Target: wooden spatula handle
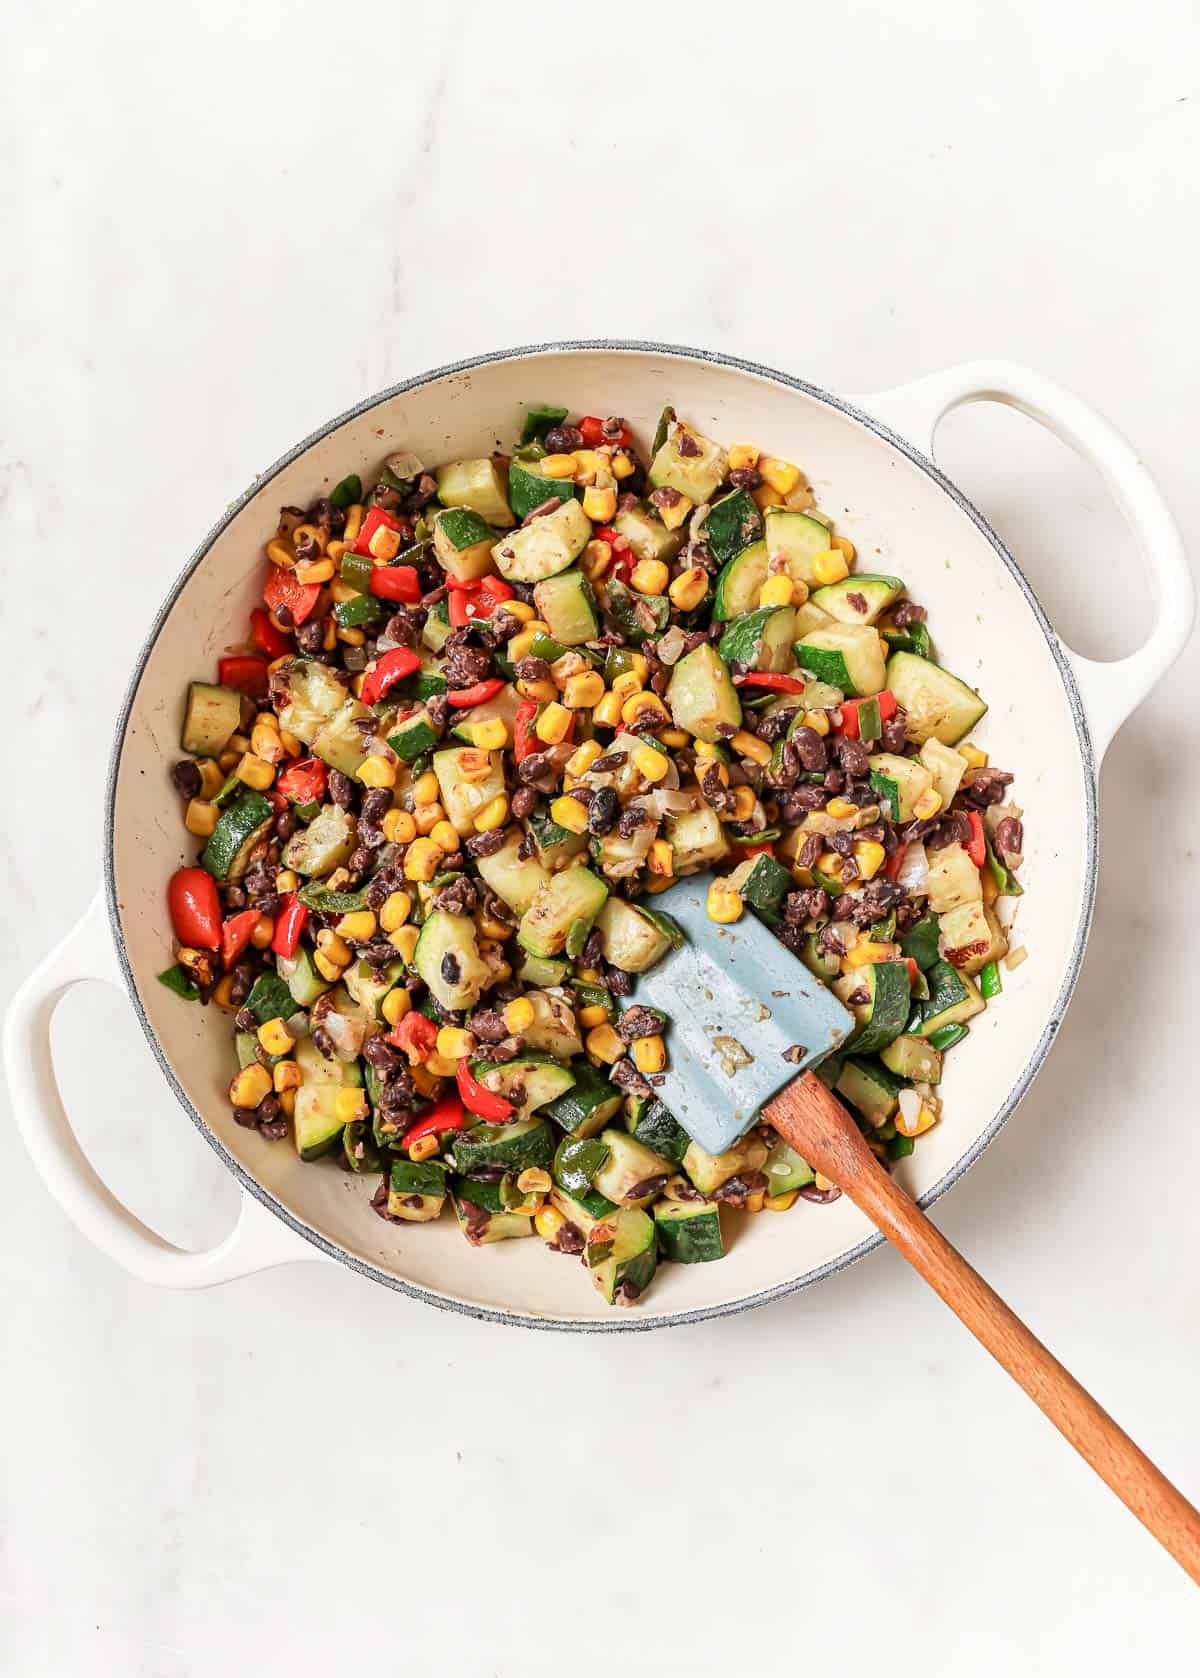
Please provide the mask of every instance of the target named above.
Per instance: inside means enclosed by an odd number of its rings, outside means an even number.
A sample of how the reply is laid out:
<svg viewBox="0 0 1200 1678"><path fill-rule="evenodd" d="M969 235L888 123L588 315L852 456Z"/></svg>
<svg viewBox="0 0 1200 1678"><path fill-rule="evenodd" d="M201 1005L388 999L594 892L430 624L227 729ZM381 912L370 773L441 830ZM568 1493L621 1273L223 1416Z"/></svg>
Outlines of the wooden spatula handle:
<svg viewBox="0 0 1200 1678"><path fill-rule="evenodd" d="M883 1169L843 1107L814 1075L807 1072L772 1101L766 1113L770 1123L812 1166L842 1189L885 1235L1133 1513L1196 1582L1200 1585L1200 1514L1023 1323Z"/></svg>

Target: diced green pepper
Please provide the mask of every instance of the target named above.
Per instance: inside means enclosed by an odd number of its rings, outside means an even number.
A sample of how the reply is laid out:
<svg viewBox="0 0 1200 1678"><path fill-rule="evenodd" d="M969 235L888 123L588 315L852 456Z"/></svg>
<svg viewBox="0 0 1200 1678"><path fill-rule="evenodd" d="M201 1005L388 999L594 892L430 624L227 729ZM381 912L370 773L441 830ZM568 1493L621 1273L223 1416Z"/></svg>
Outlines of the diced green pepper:
<svg viewBox="0 0 1200 1678"><path fill-rule="evenodd" d="M990 1000L1002 993L1002 982L999 964L994 960L987 963L979 973L978 981L980 992L986 1000Z"/></svg>
<svg viewBox="0 0 1200 1678"><path fill-rule="evenodd" d="M341 480L330 493L328 498L331 505L340 510L344 510L353 504L361 502L363 493L362 481L358 474L351 473Z"/></svg>
<svg viewBox="0 0 1200 1678"><path fill-rule="evenodd" d="M536 404L526 409L521 434L521 444L526 445L544 438L546 432L566 419L568 412L568 408L547 404Z"/></svg>
<svg viewBox="0 0 1200 1678"><path fill-rule="evenodd" d="M365 592L369 590L374 563L370 556L357 554L347 549L341 556L340 565L340 576L342 581L352 587Z"/></svg>
<svg viewBox="0 0 1200 1678"><path fill-rule="evenodd" d="M968 1025L961 1023L952 1023L930 1034L927 1040L929 1044L940 1052L945 1052L966 1037L969 1033Z"/></svg>
<svg viewBox="0 0 1200 1678"><path fill-rule="evenodd" d="M352 913L366 908L368 899L366 887L350 892L333 891L314 883L303 886L298 895L300 902L313 911L324 914L343 914Z"/></svg>
<svg viewBox="0 0 1200 1678"><path fill-rule="evenodd" d="M180 964L175 964L158 975L159 982L181 998L191 1001L199 999L200 993L199 988L186 970Z"/></svg>
<svg viewBox="0 0 1200 1678"><path fill-rule="evenodd" d="M377 621L385 615L386 607L372 595L365 593L359 593L346 600L337 602L334 607L334 619L341 628L357 628Z"/></svg>

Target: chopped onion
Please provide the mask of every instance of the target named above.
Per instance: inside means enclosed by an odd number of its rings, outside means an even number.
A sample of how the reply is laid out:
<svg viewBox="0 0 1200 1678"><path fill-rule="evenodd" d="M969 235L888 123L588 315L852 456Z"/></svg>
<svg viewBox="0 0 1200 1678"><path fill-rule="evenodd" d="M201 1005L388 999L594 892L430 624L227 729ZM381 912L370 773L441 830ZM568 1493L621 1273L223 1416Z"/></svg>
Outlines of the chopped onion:
<svg viewBox="0 0 1200 1678"><path fill-rule="evenodd" d="M923 843L919 840L913 840L906 845L902 862L896 877L896 883L911 895L925 895L927 890L927 881L929 866L927 854Z"/></svg>
<svg viewBox="0 0 1200 1678"><path fill-rule="evenodd" d="M673 625L656 642L656 655L661 662L668 665L674 665L682 655L686 639L684 632L678 625Z"/></svg>
<svg viewBox="0 0 1200 1678"><path fill-rule="evenodd" d="M323 1015L320 1023L340 1059L350 1061L356 1060L361 1051L366 1035L366 1022L348 1018L331 1008Z"/></svg>
<svg viewBox="0 0 1200 1678"><path fill-rule="evenodd" d="M682 791L677 789L667 789L660 786L644 800L645 806L660 817L670 814L679 814L689 812L699 807L700 800L695 793Z"/></svg>

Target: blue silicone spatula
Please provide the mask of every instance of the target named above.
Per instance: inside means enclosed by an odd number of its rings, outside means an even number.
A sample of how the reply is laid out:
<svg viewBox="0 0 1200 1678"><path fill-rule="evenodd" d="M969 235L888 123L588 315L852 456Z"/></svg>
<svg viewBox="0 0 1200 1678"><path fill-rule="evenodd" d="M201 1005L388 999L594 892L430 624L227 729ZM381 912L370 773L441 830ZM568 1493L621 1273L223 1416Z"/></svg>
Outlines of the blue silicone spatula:
<svg viewBox="0 0 1200 1678"><path fill-rule="evenodd" d="M670 1068L657 1092L698 1144L716 1154L729 1147L757 1118L768 1123L816 1170L843 1191L895 1246L1098 1474L1195 1581L1200 1585L1200 1514L962 1257L880 1164L852 1117L810 1068L851 1037L855 1021L836 999L751 913L724 927L710 921L706 912L707 878L693 875L654 901L677 920L688 940L639 979L637 999L662 1009L670 1018Z"/></svg>

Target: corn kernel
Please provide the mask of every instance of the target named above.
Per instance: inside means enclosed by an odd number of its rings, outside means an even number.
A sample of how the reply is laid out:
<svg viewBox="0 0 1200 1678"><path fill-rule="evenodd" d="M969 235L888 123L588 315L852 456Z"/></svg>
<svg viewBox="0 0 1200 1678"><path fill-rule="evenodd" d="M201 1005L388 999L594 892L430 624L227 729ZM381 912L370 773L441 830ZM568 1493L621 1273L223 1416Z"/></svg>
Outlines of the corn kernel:
<svg viewBox="0 0 1200 1678"><path fill-rule="evenodd" d="M783 607L791 605L793 600L793 582L790 574L782 573L768 577L759 593L758 604L759 608L772 607Z"/></svg>
<svg viewBox="0 0 1200 1678"><path fill-rule="evenodd" d="M764 482L758 486L751 492L752 498L761 511L784 505L784 497L770 485Z"/></svg>
<svg viewBox="0 0 1200 1678"><path fill-rule="evenodd" d="M524 1032L533 1024L536 1012L533 1003L526 997L522 996L514 999L505 1006L503 1013L504 1023L510 1033L517 1034Z"/></svg>
<svg viewBox="0 0 1200 1678"><path fill-rule="evenodd" d="M900 1104L893 1121L898 1132L907 1137L915 1137L932 1128L936 1121L936 1114L910 1090L901 1091Z"/></svg>
<svg viewBox="0 0 1200 1678"><path fill-rule="evenodd" d="M254 1109L271 1091L272 1078L267 1069L258 1063L253 1063L240 1071L231 1082L229 1089L229 1098L232 1105L242 1109Z"/></svg>
<svg viewBox="0 0 1200 1678"><path fill-rule="evenodd" d="M694 753L697 758L712 759L718 757L716 744L707 741L697 740L694 747Z"/></svg>
<svg viewBox="0 0 1200 1678"><path fill-rule="evenodd" d="M318 933L316 942L319 951L325 954L327 960L343 968L349 965L353 957L350 948L337 932L327 928Z"/></svg>
<svg viewBox="0 0 1200 1678"><path fill-rule="evenodd" d="M605 574L612 562L613 552L610 544L600 539L594 539L588 542L580 562L584 575L591 581L597 581Z"/></svg>
<svg viewBox="0 0 1200 1678"><path fill-rule="evenodd" d="M295 569L296 581L305 586L319 585L331 580L336 572L332 559L322 558L317 560L297 563Z"/></svg>
<svg viewBox="0 0 1200 1678"><path fill-rule="evenodd" d="M442 1026L437 1033L436 1045L438 1054L448 1060L455 1061L473 1053L477 1045L477 1040L472 1032L454 1026Z"/></svg>
<svg viewBox="0 0 1200 1678"><path fill-rule="evenodd" d="M345 603L358 598L360 592L350 584L339 579L333 582L330 591L331 598L335 604Z"/></svg>
<svg viewBox="0 0 1200 1678"><path fill-rule="evenodd" d="M842 860L838 854L832 851L826 851L819 856L815 865L816 871L828 877L839 880Z"/></svg>
<svg viewBox="0 0 1200 1678"><path fill-rule="evenodd" d="M413 881L430 881L440 868L443 854L437 843L430 837L419 837L410 844L404 857L404 874L407 879Z"/></svg>
<svg viewBox="0 0 1200 1678"><path fill-rule="evenodd" d="M425 1069L436 1077L454 1077L457 1070L457 1062L440 1055L435 1051L426 1056L424 1063Z"/></svg>
<svg viewBox="0 0 1200 1678"><path fill-rule="evenodd" d="M621 700L619 695L610 692L593 707L592 716L593 723L599 726L615 727L621 722Z"/></svg>
<svg viewBox="0 0 1200 1678"><path fill-rule="evenodd" d="M582 502L584 514L594 523L607 524L615 514L617 502L617 492L614 484L603 488L597 485L585 489Z"/></svg>
<svg viewBox="0 0 1200 1678"><path fill-rule="evenodd" d="M630 573L630 584L637 592L652 596L661 596L667 589L669 578L669 569L662 560L649 559L640 561Z"/></svg>
<svg viewBox="0 0 1200 1678"><path fill-rule="evenodd" d="M300 884L299 876L293 870L287 869L277 870L274 885L276 894L284 894L298 891Z"/></svg>
<svg viewBox="0 0 1200 1678"><path fill-rule="evenodd" d="M323 634L322 647L325 652L333 651L337 644L336 629L336 621L330 616L325 619Z"/></svg>
<svg viewBox="0 0 1200 1678"><path fill-rule="evenodd" d="M362 629L355 627L337 627L335 639L346 645L360 647L365 645L366 636Z"/></svg>
<svg viewBox="0 0 1200 1678"><path fill-rule="evenodd" d="M926 820L937 814L941 807L941 798L937 791L931 787L920 794L913 804L913 815L915 819Z"/></svg>
<svg viewBox="0 0 1200 1678"><path fill-rule="evenodd" d="M280 1094L300 1087L303 1080L303 1075L299 1066L294 1060L287 1059L278 1061L272 1072L272 1082L275 1093Z"/></svg>
<svg viewBox="0 0 1200 1678"><path fill-rule="evenodd" d="M569 796L562 796L552 801L550 808L551 819L558 825L575 834L584 834L587 830L587 807L578 800Z"/></svg>
<svg viewBox="0 0 1200 1678"><path fill-rule="evenodd" d="M336 930L341 937L358 942L365 942L373 937L377 929L376 915L368 910L348 912L340 918Z"/></svg>
<svg viewBox="0 0 1200 1678"><path fill-rule="evenodd" d="M666 878L672 877L674 872L673 863L673 848L668 840L660 838L652 841L647 857L647 867L650 873Z"/></svg>
<svg viewBox="0 0 1200 1678"><path fill-rule="evenodd" d="M415 1139L408 1149L408 1157L415 1162L420 1162L432 1157L439 1151L439 1140L437 1134L432 1131Z"/></svg>
<svg viewBox="0 0 1200 1678"><path fill-rule="evenodd" d="M636 670L631 668L622 672L614 678L610 691L621 699L622 703L633 694L641 690L645 677L645 673L639 674Z"/></svg>
<svg viewBox="0 0 1200 1678"><path fill-rule="evenodd" d="M492 761L487 750L473 746L459 753L457 765L457 772L460 779L472 784L488 779L492 773Z"/></svg>
<svg viewBox="0 0 1200 1678"><path fill-rule="evenodd" d="M667 592L672 603L682 611L692 611L702 603L708 591L708 575L701 566L694 566L684 571L671 582Z"/></svg>
<svg viewBox="0 0 1200 1678"><path fill-rule="evenodd" d="M581 1027L587 1029L607 1023L609 1018L609 1011L603 1004L590 1004L578 1010L578 1020Z"/></svg>
<svg viewBox="0 0 1200 1678"><path fill-rule="evenodd" d="M666 1064L666 1052L664 1040L661 1035L655 1034L633 1040L632 1057L638 1070L646 1076L661 1072Z"/></svg>
<svg viewBox="0 0 1200 1678"><path fill-rule="evenodd" d="M367 757L357 772L358 779L365 785L372 788L393 789L397 780L397 765L390 759L377 754Z"/></svg>
<svg viewBox="0 0 1200 1678"><path fill-rule="evenodd" d="M843 957L843 965L848 969L860 968L893 959L897 948L893 944L867 939L862 939Z"/></svg>
<svg viewBox="0 0 1200 1678"><path fill-rule="evenodd" d="M681 528L697 504L685 495L678 495L676 499L657 508L662 523L671 531Z"/></svg>
<svg viewBox="0 0 1200 1678"><path fill-rule="evenodd" d="M793 464L774 457L760 457L757 468L764 482L781 495L786 497L797 487L801 476L799 469Z"/></svg>
<svg viewBox="0 0 1200 1678"><path fill-rule="evenodd" d="M629 452L622 450L618 450L613 453L611 460L611 470L614 477L618 480L623 480L633 474L636 469L636 462Z"/></svg>
<svg viewBox="0 0 1200 1678"><path fill-rule="evenodd" d="M411 965L417 941L419 937L419 928L410 924L405 924L389 935L389 941L397 951L407 965Z"/></svg>
<svg viewBox="0 0 1200 1678"><path fill-rule="evenodd" d="M276 538L266 544L266 554L271 563L283 569L290 570L294 569L296 563L295 554L291 543L281 538Z"/></svg>
<svg viewBox="0 0 1200 1678"><path fill-rule="evenodd" d="M214 988L211 999L218 1007L231 1011L236 1011L239 1005L234 1003L232 999L232 991L234 980L233 973L223 975Z"/></svg>
<svg viewBox="0 0 1200 1678"><path fill-rule="evenodd" d="M525 698L533 699L542 704L551 704L558 700L558 690L556 685L551 679L531 679L519 678L516 684L518 693Z"/></svg>
<svg viewBox="0 0 1200 1678"><path fill-rule="evenodd" d="M765 1203L765 1191L759 1190L753 1192L747 1196L744 1208L746 1212L756 1214L763 1210Z"/></svg>
<svg viewBox="0 0 1200 1678"><path fill-rule="evenodd" d="M516 928L480 910L477 910L475 916L476 925L481 937L499 944L512 935Z"/></svg>
<svg viewBox="0 0 1200 1678"><path fill-rule="evenodd" d="M590 708L603 698L605 691L603 678L598 671L590 671L569 677L564 685L562 701L567 708L574 710Z"/></svg>
<svg viewBox="0 0 1200 1678"><path fill-rule="evenodd" d="M361 530L365 510L362 504L355 503L349 506L346 510L345 524L342 534L342 540L348 546L352 546L356 541Z"/></svg>
<svg viewBox="0 0 1200 1678"><path fill-rule="evenodd" d="M425 1066L418 1064L412 1064L409 1069L409 1074L418 1094L426 1098L433 1098L440 1094L441 1086L437 1077L426 1070Z"/></svg>
<svg viewBox="0 0 1200 1678"><path fill-rule="evenodd" d="M728 449L728 465L730 470L740 470L753 469L757 464L760 457L760 451L752 445L746 444L735 444Z"/></svg>
<svg viewBox="0 0 1200 1678"><path fill-rule="evenodd" d="M731 924L741 918L744 907L742 900L736 890L730 890L722 880L717 879L710 884L706 899L706 911L709 919L718 924Z"/></svg>
<svg viewBox="0 0 1200 1678"><path fill-rule="evenodd" d="M347 1124L365 1117L369 1109L362 1091L359 1087L347 1087L338 1090L334 1097L334 1106L335 1114L339 1121Z"/></svg>
<svg viewBox="0 0 1200 1678"><path fill-rule="evenodd" d="M833 1181L825 1177L820 1172L816 1172L814 1178L814 1182L813 1186L821 1192L826 1192L838 1186Z"/></svg>
<svg viewBox="0 0 1200 1678"><path fill-rule="evenodd" d="M542 632L528 623L524 629L511 637L506 644L506 655L511 663L516 664L530 654L532 644L537 635Z"/></svg>
<svg viewBox="0 0 1200 1678"><path fill-rule="evenodd" d="M573 456L576 465L574 480L577 485L586 486L594 483L600 471L608 472L609 456L600 454L596 449L582 448L574 451Z"/></svg>
<svg viewBox="0 0 1200 1678"><path fill-rule="evenodd" d="M517 1189L526 1195L535 1194L544 1195L550 1191L552 1183L549 1173L540 1167L528 1167L517 1176Z"/></svg>
<svg viewBox="0 0 1200 1678"><path fill-rule="evenodd" d="M969 767L976 768L987 766L988 762L988 754L970 744L964 744L956 748L960 756L964 758Z"/></svg>
<svg viewBox="0 0 1200 1678"><path fill-rule="evenodd" d="M274 766L250 752L245 752L234 769L237 779L255 790L264 791L273 784L277 772Z"/></svg>
<svg viewBox="0 0 1200 1678"><path fill-rule="evenodd" d="M278 728L273 722L269 725L260 720L256 720L250 736L250 747L252 755L266 762L276 764L286 755L279 734Z"/></svg>
<svg viewBox="0 0 1200 1678"><path fill-rule="evenodd" d="M399 809L392 809L385 813L381 824L386 839L392 843L407 844L416 834L416 827L412 816L409 812Z"/></svg>
<svg viewBox="0 0 1200 1678"><path fill-rule="evenodd" d="M422 773L413 785L412 790L413 801L415 806L428 805L437 801L441 795L437 775L432 770Z"/></svg>
<svg viewBox="0 0 1200 1678"><path fill-rule="evenodd" d="M473 747L483 751L502 750L508 743L508 728L503 719L496 717L470 726L470 736Z"/></svg>
<svg viewBox="0 0 1200 1678"><path fill-rule="evenodd" d="M251 942L254 948L263 950L269 947L274 936L275 924L273 917L267 916L260 916L252 931Z"/></svg>
<svg viewBox="0 0 1200 1678"><path fill-rule="evenodd" d="M475 814L474 821L476 832L481 833L493 831L503 825L507 818L509 809L509 800L505 794L499 794L481 807Z"/></svg>
<svg viewBox="0 0 1200 1678"><path fill-rule="evenodd" d="M446 816L441 803L436 802L431 804L418 806L413 813L413 821L418 834L424 836L429 835L434 827Z"/></svg>
<svg viewBox="0 0 1200 1678"><path fill-rule="evenodd" d="M566 1222L564 1216L556 1208L545 1206L534 1217L534 1225L538 1235L548 1242L554 1241Z"/></svg>
<svg viewBox="0 0 1200 1678"><path fill-rule="evenodd" d="M856 549L854 544L849 538L842 536L833 536L831 545L843 554L848 564L852 565L856 557Z"/></svg>
<svg viewBox="0 0 1200 1678"><path fill-rule="evenodd" d="M282 1113L289 1119L293 1118L296 1099L296 1089L285 1089L277 1095Z"/></svg>
<svg viewBox="0 0 1200 1678"><path fill-rule="evenodd" d="M658 728L655 736L666 746L672 748L680 748L690 744L691 738L685 730L673 726L668 728Z"/></svg>
<svg viewBox="0 0 1200 1678"><path fill-rule="evenodd" d="M621 719L627 725L653 729L659 720L670 722L670 715L663 701L652 690L640 690L625 700L621 707Z"/></svg>
<svg viewBox="0 0 1200 1678"><path fill-rule="evenodd" d="M739 786L734 789L732 811L733 819L739 822L748 822L753 815L757 801L756 794L751 786Z"/></svg>
<svg viewBox="0 0 1200 1678"><path fill-rule="evenodd" d="M215 804L196 798L189 800L186 810L184 824L188 832L198 837L209 838L215 827L220 813Z"/></svg>
<svg viewBox="0 0 1200 1678"><path fill-rule="evenodd" d="M826 805L826 813L836 819L843 819L857 815L858 806L842 797L833 797Z"/></svg>
<svg viewBox="0 0 1200 1678"><path fill-rule="evenodd" d="M862 879L869 880L875 876L885 861L886 853L883 846L876 841L864 840L856 843L854 847L854 855Z"/></svg>
<svg viewBox="0 0 1200 1678"><path fill-rule="evenodd" d="M799 1196L799 1191L795 1189L773 1196L767 1196L764 1201L764 1208L775 1212L784 1212L792 1208Z"/></svg>
<svg viewBox="0 0 1200 1678"><path fill-rule="evenodd" d="M730 739L730 747L737 756L745 758L761 766L765 766L770 761L771 747L767 742L743 730L739 730Z"/></svg>
<svg viewBox="0 0 1200 1678"><path fill-rule="evenodd" d="M456 829L448 820L443 819L435 824L428 837L443 855L452 856L461 849L461 841Z"/></svg>
<svg viewBox="0 0 1200 1678"><path fill-rule="evenodd" d="M503 602L503 609L505 614L524 624L528 624L536 615L534 609L529 603L514 598Z"/></svg>
<svg viewBox="0 0 1200 1678"><path fill-rule="evenodd" d="M670 766L670 761L667 755L647 745L640 745L633 751L632 761L635 768L644 779L652 783L657 783L667 776Z"/></svg>
<svg viewBox="0 0 1200 1678"><path fill-rule="evenodd" d="M377 563L388 564L397 557L400 547L400 533L382 524L374 530L368 540L367 546L372 557Z"/></svg>
<svg viewBox="0 0 1200 1678"><path fill-rule="evenodd" d="M402 986L396 986L384 997L381 1009L384 1020L390 1025L396 1025L411 1009L411 1000L408 990Z"/></svg>
<svg viewBox="0 0 1200 1678"><path fill-rule="evenodd" d="M849 568L844 555L835 548L818 551L811 562L815 580L824 586L838 582L849 576Z"/></svg>
<svg viewBox="0 0 1200 1678"><path fill-rule="evenodd" d="M573 776L578 777L585 775L590 767L603 753L603 749L597 741L589 740L582 743L571 756L566 765L567 772Z"/></svg>
<svg viewBox="0 0 1200 1678"><path fill-rule="evenodd" d="M828 736L830 729L830 722L827 713L822 710L811 710L804 713L803 722L821 736Z"/></svg>
<svg viewBox="0 0 1200 1678"><path fill-rule="evenodd" d="M215 760L211 758L198 759L196 764L201 776L201 785L199 797L203 801L211 800L220 789L225 778Z"/></svg>
<svg viewBox="0 0 1200 1678"><path fill-rule="evenodd" d="M329 542L328 529L322 525L310 523L302 523L295 528L292 538L294 544L315 544L321 554L325 554L335 546ZM344 543L335 544L339 550L344 547Z"/></svg>
<svg viewBox="0 0 1200 1678"><path fill-rule="evenodd" d="M558 480L573 479L576 471L576 460L573 454L560 453L543 456L539 469L543 477Z"/></svg>
<svg viewBox="0 0 1200 1678"><path fill-rule="evenodd" d="M610 1024L606 1023L590 1029L585 1038L585 1046L589 1055L595 1059L608 1064L614 1064L625 1055L625 1044Z"/></svg>

